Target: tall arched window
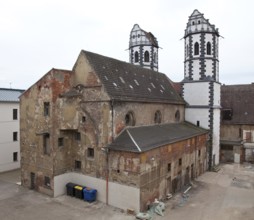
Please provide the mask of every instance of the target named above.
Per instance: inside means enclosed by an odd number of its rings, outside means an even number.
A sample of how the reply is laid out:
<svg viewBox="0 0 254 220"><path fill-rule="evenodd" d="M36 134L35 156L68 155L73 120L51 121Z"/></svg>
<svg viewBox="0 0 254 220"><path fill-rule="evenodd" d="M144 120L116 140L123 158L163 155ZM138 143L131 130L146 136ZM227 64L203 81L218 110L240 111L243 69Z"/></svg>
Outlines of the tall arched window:
<svg viewBox="0 0 254 220"><path fill-rule="evenodd" d="M207 44L207 55L211 55L211 43L209 41Z"/></svg>
<svg viewBox="0 0 254 220"><path fill-rule="evenodd" d="M149 52L147 51L145 51L144 56L144 60L145 62L149 62Z"/></svg>
<svg viewBox="0 0 254 220"><path fill-rule="evenodd" d="M137 51L135 53L135 63L139 61L139 55Z"/></svg>
<svg viewBox="0 0 254 220"><path fill-rule="evenodd" d="M196 42L194 45L194 55L199 55L199 44Z"/></svg>
<svg viewBox="0 0 254 220"><path fill-rule="evenodd" d="M161 117L161 112L158 110L157 110L154 115L154 123L159 124L161 123L162 115Z"/></svg>

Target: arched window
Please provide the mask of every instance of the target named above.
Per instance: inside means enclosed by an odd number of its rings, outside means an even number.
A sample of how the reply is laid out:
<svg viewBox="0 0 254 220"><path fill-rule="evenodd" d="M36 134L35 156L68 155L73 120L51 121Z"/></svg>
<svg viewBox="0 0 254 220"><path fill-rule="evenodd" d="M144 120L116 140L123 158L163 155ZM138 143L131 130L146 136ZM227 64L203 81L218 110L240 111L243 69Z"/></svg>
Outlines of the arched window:
<svg viewBox="0 0 254 220"><path fill-rule="evenodd" d="M196 42L194 45L194 55L199 55L199 44Z"/></svg>
<svg viewBox="0 0 254 220"><path fill-rule="evenodd" d="M178 109L175 113L175 121L178 122L179 122L180 118L180 113Z"/></svg>
<svg viewBox="0 0 254 220"><path fill-rule="evenodd" d="M128 112L125 116L125 125L128 126L134 126L135 124L135 122L134 113L132 111Z"/></svg>
<svg viewBox="0 0 254 220"><path fill-rule="evenodd" d="M154 123L159 124L161 123L162 115L161 117L161 112L158 110L157 110L154 115Z"/></svg>
<svg viewBox="0 0 254 220"><path fill-rule="evenodd" d="M135 63L139 61L139 55L137 51L135 53Z"/></svg>
<svg viewBox="0 0 254 220"><path fill-rule="evenodd" d="M207 55L211 55L211 43L209 41L207 44Z"/></svg>
<svg viewBox="0 0 254 220"><path fill-rule="evenodd" d="M200 24L200 20L198 20L198 24Z"/></svg>
<svg viewBox="0 0 254 220"><path fill-rule="evenodd" d="M195 25L195 22L193 20L192 25Z"/></svg>
<svg viewBox="0 0 254 220"><path fill-rule="evenodd" d="M149 62L149 52L147 51L145 51L144 56L144 60L145 62Z"/></svg>

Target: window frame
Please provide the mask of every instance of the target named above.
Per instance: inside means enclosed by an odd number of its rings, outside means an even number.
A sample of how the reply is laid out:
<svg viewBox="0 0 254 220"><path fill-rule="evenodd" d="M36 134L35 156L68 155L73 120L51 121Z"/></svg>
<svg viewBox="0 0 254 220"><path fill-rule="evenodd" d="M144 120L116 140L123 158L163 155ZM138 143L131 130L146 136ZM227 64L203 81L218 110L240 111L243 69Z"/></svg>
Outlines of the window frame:
<svg viewBox="0 0 254 220"><path fill-rule="evenodd" d="M82 164L80 160L75 160L75 165L74 163L75 170L81 170Z"/></svg>
<svg viewBox="0 0 254 220"><path fill-rule="evenodd" d="M150 62L150 55L148 51L146 50L144 53L144 62Z"/></svg>
<svg viewBox="0 0 254 220"><path fill-rule="evenodd" d="M211 55L211 43L209 42L207 42L206 49L207 55Z"/></svg>
<svg viewBox="0 0 254 220"><path fill-rule="evenodd" d="M45 117L50 116L50 102L44 102L44 112L43 113Z"/></svg>
<svg viewBox="0 0 254 220"><path fill-rule="evenodd" d="M134 62L137 63L139 62L139 55L138 51L135 51L134 56Z"/></svg>
<svg viewBox="0 0 254 220"><path fill-rule="evenodd" d="M127 126L135 126L135 117L133 112L132 111L128 111L130 112L126 112L128 113L126 114L124 119L126 127Z"/></svg>
<svg viewBox="0 0 254 220"><path fill-rule="evenodd" d="M13 152L13 162L18 162L18 152Z"/></svg>
<svg viewBox="0 0 254 220"><path fill-rule="evenodd" d="M58 140L58 147L64 147L64 137L59 137Z"/></svg>
<svg viewBox="0 0 254 220"><path fill-rule="evenodd" d="M44 186L48 188L51 188L51 184L50 177L46 176L44 176Z"/></svg>
<svg viewBox="0 0 254 220"><path fill-rule="evenodd" d="M16 131L14 132L13 133L13 141L16 141L14 142L18 141L18 132Z"/></svg>
<svg viewBox="0 0 254 220"><path fill-rule="evenodd" d="M13 109L13 120L18 120L18 109Z"/></svg>
<svg viewBox="0 0 254 220"><path fill-rule="evenodd" d="M199 43L197 42L195 42L194 47L194 55L199 55Z"/></svg>
<svg viewBox="0 0 254 220"><path fill-rule="evenodd" d="M95 155L94 156L95 151L94 153L94 148L88 147L87 150L87 157L93 159Z"/></svg>
<svg viewBox="0 0 254 220"><path fill-rule="evenodd" d="M162 115L160 110L157 110L154 114L154 123L156 124L160 124L162 121Z"/></svg>

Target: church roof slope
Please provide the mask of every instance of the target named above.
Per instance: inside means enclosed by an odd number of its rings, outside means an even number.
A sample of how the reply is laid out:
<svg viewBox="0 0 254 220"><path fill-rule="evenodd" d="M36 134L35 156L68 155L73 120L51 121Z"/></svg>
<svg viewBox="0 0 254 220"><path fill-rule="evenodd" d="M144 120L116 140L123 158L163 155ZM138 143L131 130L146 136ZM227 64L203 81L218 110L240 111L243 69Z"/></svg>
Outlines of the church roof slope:
<svg viewBox="0 0 254 220"><path fill-rule="evenodd" d="M165 74L157 72L147 69L128 63L104 56L83 50L82 52L87 59L94 70L99 77L111 99L125 101L157 102L166 103L173 103L184 104L184 100L180 97L171 84L169 78Z"/></svg>
<svg viewBox="0 0 254 220"><path fill-rule="evenodd" d="M223 114L223 110L230 110L232 111L232 115L230 119L231 120L223 120L223 115L222 116L222 124L254 124L254 101L253 103L254 97L254 83L250 84L240 85L225 85L221 86L221 98L222 114Z"/></svg>
<svg viewBox="0 0 254 220"><path fill-rule="evenodd" d="M186 122L182 123L176 123L153 125L149 126L133 127L128 127L108 146L110 150L114 150L132 152L143 152L162 146L173 143L193 137L199 135L207 133L208 131L202 128L198 127Z"/></svg>

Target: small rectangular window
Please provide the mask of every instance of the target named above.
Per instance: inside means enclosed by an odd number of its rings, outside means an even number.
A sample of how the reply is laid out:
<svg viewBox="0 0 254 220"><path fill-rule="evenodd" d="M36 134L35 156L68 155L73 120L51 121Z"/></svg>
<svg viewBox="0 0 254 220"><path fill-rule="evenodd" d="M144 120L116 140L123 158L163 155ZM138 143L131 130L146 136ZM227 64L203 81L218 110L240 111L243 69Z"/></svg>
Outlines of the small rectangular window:
<svg viewBox="0 0 254 220"><path fill-rule="evenodd" d="M81 170L81 161L75 160L75 169L77 170Z"/></svg>
<svg viewBox="0 0 254 220"><path fill-rule="evenodd" d="M180 167L182 164L182 158L180 158L179 161L178 165L179 164Z"/></svg>
<svg viewBox="0 0 254 220"><path fill-rule="evenodd" d="M87 156L91 158L94 158L94 149L92 148L88 148L87 152Z"/></svg>
<svg viewBox="0 0 254 220"><path fill-rule="evenodd" d="M18 141L18 132L13 132L13 141Z"/></svg>
<svg viewBox="0 0 254 220"><path fill-rule="evenodd" d="M45 154L49 155L50 153L50 136L47 132L47 134L44 134L43 137L43 148L44 154Z"/></svg>
<svg viewBox="0 0 254 220"><path fill-rule="evenodd" d="M13 162L17 162L18 160L18 152L13 152Z"/></svg>
<svg viewBox="0 0 254 220"><path fill-rule="evenodd" d="M171 170L171 163L168 163L167 170L169 173Z"/></svg>
<svg viewBox="0 0 254 220"><path fill-rule="evenodd" d="M81 136L80 132L75 132L75 139L76 141L80 141L81 140Z"/></svg>
<svg viewBox="0 0 254 220"><path fill-rule="evenodd" d="M58 138L58 145L59 147L63 147L64 145L64 138L62 137L60 138Z"/></svg>
<svg viewBox="0 0 254 220"><path fill-rule="evenodd" d="M18 109L13 109L13 120L17 120L18 118Z"/></svg>
<svg viewBox="0 0 254 220"><path fill-rule="evenodd" d="M44 116L50 116L50 103L48 102L44 102Z"/></svg>
<svg viewBox="0 0 254 220"><path fill-rule="evenodd" d="M49 188L50 188L50 178L46 176L44 178L44 185Z"/></svg>
<svg viewBox="0 0 254 220"><path fill-rule="evenodd" d="M202 156L201 155L201 150L198 150L198 157Z"/></svg>

